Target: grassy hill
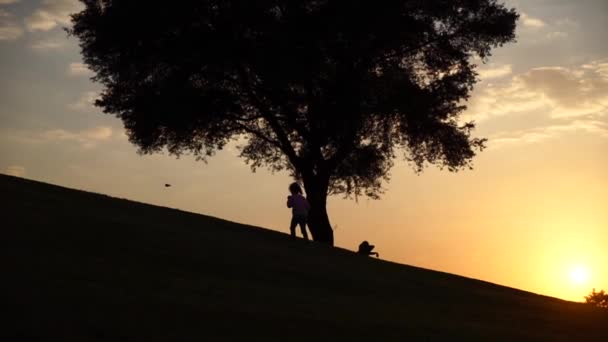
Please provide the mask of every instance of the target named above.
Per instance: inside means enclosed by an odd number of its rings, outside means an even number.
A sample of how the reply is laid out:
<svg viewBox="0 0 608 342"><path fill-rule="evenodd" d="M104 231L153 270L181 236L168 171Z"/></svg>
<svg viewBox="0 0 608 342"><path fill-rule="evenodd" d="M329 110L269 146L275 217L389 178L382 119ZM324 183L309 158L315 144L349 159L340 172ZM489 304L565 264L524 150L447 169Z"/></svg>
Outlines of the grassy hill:
<svg viewBox="0 0 608 342"><path fill-rule="evenodd" d="M184 341L261 340L274 341L525 341L608 341L608 311L454 275L359 256L349 251L291 239L285 234L201 215L94 194L8 176L0 176L1 220L2 308L10 317L2 320L1 341L149 341L153 340Z"/></svg>

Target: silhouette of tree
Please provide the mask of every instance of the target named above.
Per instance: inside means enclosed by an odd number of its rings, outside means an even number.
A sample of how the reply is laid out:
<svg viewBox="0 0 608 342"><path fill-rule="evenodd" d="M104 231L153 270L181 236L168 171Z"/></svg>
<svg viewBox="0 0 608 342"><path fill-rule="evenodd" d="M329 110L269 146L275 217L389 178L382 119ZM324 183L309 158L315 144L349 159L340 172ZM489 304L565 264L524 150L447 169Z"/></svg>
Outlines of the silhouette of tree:
<svg viewBox="0 0 608 342"><path fill-rule="evenodd" d="M470 166L476 151L483 149L485 140L470 136L475 124L459 122L459 116L476 80L474 56L486 61L492 48L513 41L517 13L494 0L390 0L383 1L311 0L187 0L174 3L127 0L80 0L87 6L72 17L74 27L67 32L78 38L84 60L95 73L94 79L105 87L96 105L123 120L130 141L139 147L139 153L153 153L166 149L172 154L192 153L203 161L237 137L245 140L239 155L253 168L267 167L272 171L286 170L302 181L311 204L309 223L313 239L333 244L333 234L326 210L326 199L329 194L378 198L399 151L418 173L429 163L455 171Z"/></svg>
<svg viewBox="0 0 608 342"><path fill-rule="evenodd" d="M598 291L600 292L596 292L594 288L591 293L589 295L585 296L585 299L586 303L602 308L608 308L608 294L603 290Z"/></svg>

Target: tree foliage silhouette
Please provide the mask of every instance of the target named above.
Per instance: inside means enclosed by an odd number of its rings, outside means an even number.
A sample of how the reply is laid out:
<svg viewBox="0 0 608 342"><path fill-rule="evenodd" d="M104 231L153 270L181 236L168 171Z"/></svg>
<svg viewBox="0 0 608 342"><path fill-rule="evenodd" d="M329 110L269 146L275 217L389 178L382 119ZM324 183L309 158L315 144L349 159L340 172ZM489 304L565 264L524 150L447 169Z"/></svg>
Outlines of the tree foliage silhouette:
<svg viewBox="0 0 608 342"><path fill-rule="evenodd" d="M586 296L585 295L585 299L586 303L602 308L608 308L608 294L603 290L598 291L600 292L596 292L594 288L590 294Z"/></svg>
<svg viewBox="0 0 608 342"><path fill-rule="evenodd" d="M314 240L333 244L333 234L326 210L326 199L329 194L378 198L398 152L419 172L429 163L455 171L470 166L476 151L484 148L484 140L470 136L475 124L459 122L459 116L476 80L474 57L488 59L492 48L514 40L517 13L494 0L415 0L357 1L335 0L191 0L174 3L127 0L80 0L87 6L72 17L73 28L67 31L78 38L85 63L95 72L94 80L102 84L104 89L96 105L123 120L130 141L139 147L140 153L153 153L166 149L173 154L192 153L203 161L237 137L245 139L239 154L253 168L266 167L273 171L287 170L302 181L312 206L309 221Z"/></svg>

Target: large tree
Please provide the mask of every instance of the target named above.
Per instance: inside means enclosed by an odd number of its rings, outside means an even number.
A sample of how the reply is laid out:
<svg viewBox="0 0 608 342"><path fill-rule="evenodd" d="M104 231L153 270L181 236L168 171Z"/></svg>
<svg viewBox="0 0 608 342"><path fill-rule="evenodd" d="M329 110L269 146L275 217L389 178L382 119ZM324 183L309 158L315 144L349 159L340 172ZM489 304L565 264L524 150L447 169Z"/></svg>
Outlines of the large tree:
<svg viewBox="0 0 608 342"><path fill-rule="evenodd" d="M514 40L517 13L494 0L186 0L173 3L130 0L80 0L87 6L72 17L73 28L68 31L78 38L84 60L95 73L94 80L105 86L97 106L123 120L130 141L139 147L141 153L153 153L166 149L173 154L191 153L204 160L233 139L244 139L240 154L253 169L264 166L274 171L287 170L303 182L311 207L309 224L314 240L333 244L333 234L326 210L326 199L329 194L378 197L398 151L419 171L428 163L455 171L469 166L476 151L484 148L484 139L471 137L473 123L460 122L459 116L476 80L474 57L487 59L492 48Z"/></svg>

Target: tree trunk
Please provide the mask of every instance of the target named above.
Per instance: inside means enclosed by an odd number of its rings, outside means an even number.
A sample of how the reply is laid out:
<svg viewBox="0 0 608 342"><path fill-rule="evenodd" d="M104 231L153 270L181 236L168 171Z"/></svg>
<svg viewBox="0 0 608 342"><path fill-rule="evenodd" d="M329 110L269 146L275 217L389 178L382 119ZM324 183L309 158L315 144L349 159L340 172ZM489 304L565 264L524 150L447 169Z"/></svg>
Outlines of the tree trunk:
<svg viewBox="0 0 608 342"><path fill-rule="evenodd" d="M311 206L308 218L308 225L314 241L328 244L333 246L334 242L333 232L326 209L328 183L330 179L323 179L326 177L312 176L312 177L304 180L304 184L306 191L308 200Z"/></svg>

